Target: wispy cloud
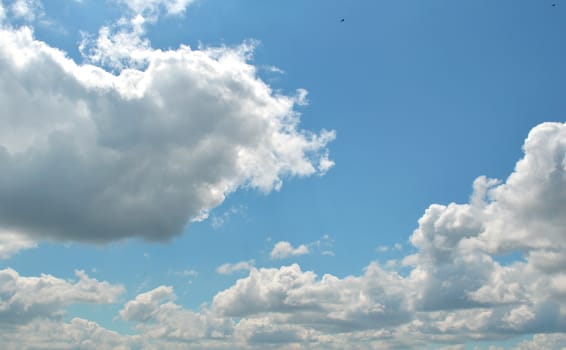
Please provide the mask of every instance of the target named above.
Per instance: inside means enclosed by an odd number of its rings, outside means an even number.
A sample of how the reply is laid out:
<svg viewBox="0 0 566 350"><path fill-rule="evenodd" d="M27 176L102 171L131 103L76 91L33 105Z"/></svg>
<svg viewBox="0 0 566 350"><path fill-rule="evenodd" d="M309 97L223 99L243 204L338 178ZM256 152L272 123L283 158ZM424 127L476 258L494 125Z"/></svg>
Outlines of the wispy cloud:
<svg viewBox="0 0 566 350"><path fill-rule="evenodd" d="M217 267L216 271L217 273L226 275L235 273L240 272L248 271L252 269L253 268L255 264L255 260L251 260L238 262L236 263L226 263L221 265Z"/></svg>
<svg viewBox="0 0 566 350"><path fill-rule="evenodd" d="M169 274L170 273L174 275L180 276L191 277L196 277L199 275L198 271L197 271L193 269L184 269L186 270L176 271L170 270Z"/></svg>
<svg viewBox="0 0 566 350"><path fill-rule="evenodd" d="M233 207L223 212L222 214L218 215L213 215L210 217L211 225L214 229L218 229L224 225L230 218L236 215L245 215L247 208L242 205L238 207Z"/></svg>

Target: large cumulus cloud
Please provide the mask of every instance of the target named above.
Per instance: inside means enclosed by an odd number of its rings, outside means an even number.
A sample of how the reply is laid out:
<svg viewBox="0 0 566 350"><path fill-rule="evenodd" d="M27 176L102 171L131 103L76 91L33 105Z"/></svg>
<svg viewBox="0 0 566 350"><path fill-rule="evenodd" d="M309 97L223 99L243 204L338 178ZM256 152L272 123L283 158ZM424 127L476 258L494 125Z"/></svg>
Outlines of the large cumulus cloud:
<svg viewBox="0 0 566 350"><path fill-rule="evenodd" d="M36 238L105 242L130 237L141 237L148 240L164 240L182 232L189 221L202 219L209 210L222 203L227 195L242 187L251 187L266 192L280 188L285 177L323 173L333 164L328 159L326 146L334 137L334 132L324 130L317 134L299 129L299 114L294 110L296 103L304 103L304 90L291 97L277 93L257 77L255 67L248 62L252 49L250 45L194 50L185 46L169 51L155 50L143 45L137 47L143 54L144 68L122 68L114 75L95 65L75 63L62 52L34 39L32 29L4 27L0 32L0 167L0 229L22 233ZM98 53L109 59L122 59L113 49L120 44L114 41L108 47L97 46ZM159 4L154 6L174 6L177 2ZM138 38L143 32L128 32ZM135 10L137 3L129 1Z"/></svg>

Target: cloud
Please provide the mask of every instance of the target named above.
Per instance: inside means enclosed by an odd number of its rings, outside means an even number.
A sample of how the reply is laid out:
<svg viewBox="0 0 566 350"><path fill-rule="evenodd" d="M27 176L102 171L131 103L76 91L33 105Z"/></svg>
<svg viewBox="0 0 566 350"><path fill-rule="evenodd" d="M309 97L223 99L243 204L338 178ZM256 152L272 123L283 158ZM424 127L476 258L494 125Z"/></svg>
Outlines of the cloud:
<svg viewBox="0 0 566 350"><path fill-rule="evenodd" d="M73 304L82 303L106 304L115 302L118 296L124 292L124 288L119 285L113 285L107 282L101 282L87 276L83 271L77 270L75 273L78 279L76 282L70 282L48 275L42 275L38 277L22 277L13 269L0 270L0 327L4 324L24 324L38 318L60 318L64 313L64 307Z"/></svg>
<svg viewBox="0 0 566 350"><path fill-rule="evenodd" d="M515 170L504 183L479 176L474 183L474 193L469 204L431 205L419 221L419 228L412 234L411 243L419 250L416 254L405 258L405 263L414 266L410 278L419 292L415 299L416 310L428 312L427 327L443 332L489 337L487 333L516 334L559 331L566 325L564 265L560 265L564 253L566 204L566 123L545 123L533 128L524 144L525 156L517 164ZM519 253L522 257L505 266L498 262L498 254Z"/></svg>
<svg viewBox="0 0 566 350"><path fill-rule="evenodd" d="M542 250L553 251L566 249L566 216L563 211L566 206L566 128L564 124L558 123L544 123L532 129L527 138L524 145L525 156L516 165L515 170L504 184L489 189L487 193L487 199L491 201L484 210L487 217L486 229L481 238L489 250L498 253L514 250L540 251Z"/></svg>
<svg viewBox="0 0 566 350"><path fill-rule="evenodd" d="M222 214L218 215L213 215L211 218L211 225L214 229L218 229L224 225L226 221L227 221L232 217L236 215L245 215L247 208L242 205L238 207L233 207L223 212Z"/></svg>
<svg viewBox="0 0 566 350"><path fill-rule="evenodd" d="M250 261L243 261L236 263L233 264L227 263L220 265L216 270L217 273L226 275L236 273L236 272L247 271L251 270L254 266L256 261L252 260L248 260Z"/></svg>
<svg viewBox="0 0 566 350"><path fill-rule="evenodd" d="M171 269L167 272L170 274L178 276L191 277L198 277L199 274L198 271L197 271L193 269L187 269L178 271Z"/></svg>
<svg viewBox="0 0 566 350"><path fill-rule="evenodd" d="M285 178L309 176L327 171L327 144L335 138L334 132L323 130L319 134L299 129L299 115L294 109L303 94L288 96L276 93L257 76L255 67L249 63L252 48L248 45L194 50L186 46L166 51L152 49L142 36L143 30L128 34L122 39L136 46L117 52L113 51L122 41L109 42L105 48L102 34L96 62L122 60L124 53L145 62L143 69L127 64L112 74L92 64L77 64L60 51L34 38L30 28L0 29L0 124L0 168L0 229L23 234L36 239L95 242L102 243L136 236L151 241L163 241L183 232L189 222L206 218L208 212L238 188L254 188L266 193L280 189Z"/></svg>
<svg viewBox="0 0 566 350"><path fill-rule="evenodd" d="M36 243L28 238L12 232L6 231L0 231L0 259L8 259L15 254L22 250L27 249L38 247Z"/></svg>
<svg viewBox="0 0 566 350"><path fill-rule="evenodd" d="M287 241L280 241L275 244L270 254L271 259L284 259L295 256L305 255L310 253L310 249L305 245L303 244L295 248Z"/></svg>
<svg viewBox="0 0 566 350"><path fill-rule="evenodd" d="M121 318L127 321L134 321L143 322L151 318L156 311L163 300L174 300L173 288L169 286L162 286L145 293L139 294L134 300L127 302L119 314Z"/></svg>
<svg viewBox="0 0 566 350"><path fill-rule="evenodd" d="M191 269L189 270L185 270L180 273L181 275L185 276L189 276L194 277L198 276L198 272L195 270Z"/></svg>
<svg viewBox="0 0 566 350"><path fill-rule="evenodd" d="M22 19L26 21L31 22L37 18L43 16L43 7L40 1L36 0L16 0L11 3L10 10L10 14L14 17L18 19ZM0 14L0 20L2 17Z"/></svg>
<svg viewBox="0 0 566 350"><path fill-rule="evenodd" d="M537 334L533 336L532 340L527 340L520 343L514 350L527 350L550 349L562 349L566 348L566 334L562 333L563 334Z"/></svg>
<svg viewBox="0 0 566 350"><path fill-rule="evenodd" d="M155 15L159 14L163 9L167 15L183 15L187 7L191 3L195 0L117 0L117 2L124 4L130 9L133 13L142 15Z"/></svg>
<svg viewBox="0 0 566 350"><path fill-rule="evenodd" d="M126 321L137 322L136 328L143 334L150 338L161 340L166 342L170 340L177 342L197 342L202 339L222 338L224 334L230 333L231 327L231 321L227 319L218 319L205 310L199 313L184 309L173 302L175 295L172 288L167 286L160 286L153 290L139 295L133 300L128 302L119 313L120 317Z"/></svg>
<svg viewBox="0 0 566 350"><path fill-rule="evenodd" d="M143 341L141 336L137 335L122 335L117 332L106 329L95 322L76 317L67 322L64 322L47 319L35 320L29 324L13 326L8 329L4 329L0 328L0 342L5 350L35 349L72 350L70 349L93 350L118 350L141 349L154 349L151 345Z"/></svg>
<svg viewBox="0 0 566 350"><path fill-rule="evenodd" d="M262 315L271 314L275 323L301 325L321 331L332 332L344 332L398 324L407 321L410 316L405 295L397 290L403 288L401 279L394 273L386 272L375 264L370 265L363 276L340 279L331 275L325 275L319 280L313 272L303 272L298 264L274 269L252 269L248 277L237 281L235 285L217 294L212 302L213 310L227 316L240 318L245 317L255 318Z"/></svg>

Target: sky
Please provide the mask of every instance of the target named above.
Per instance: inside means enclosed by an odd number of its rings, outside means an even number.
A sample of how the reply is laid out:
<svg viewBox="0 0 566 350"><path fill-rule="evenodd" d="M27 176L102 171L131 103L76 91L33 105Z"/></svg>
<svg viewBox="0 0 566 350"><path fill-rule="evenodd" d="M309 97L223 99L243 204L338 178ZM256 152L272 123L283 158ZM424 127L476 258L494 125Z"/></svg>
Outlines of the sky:
<svg viewBox="0 0 566 350"><path fill-rule="evenodd" d="M273 1L205 0L0 0L0 343L3 349L511 349L566 349L566 46L566 2L537 0Z"/></svg>

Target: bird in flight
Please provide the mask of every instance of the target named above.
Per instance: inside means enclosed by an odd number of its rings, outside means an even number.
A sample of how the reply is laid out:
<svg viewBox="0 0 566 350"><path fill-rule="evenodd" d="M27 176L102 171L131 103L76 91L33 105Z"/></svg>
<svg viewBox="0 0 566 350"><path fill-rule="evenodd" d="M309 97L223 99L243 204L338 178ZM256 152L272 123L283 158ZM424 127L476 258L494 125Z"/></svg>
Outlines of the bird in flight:
<svg viewBox="0 0 566 350"><path fill-rule="evenodd" d="M344 18L341 18L340 23L342 23L346 20Z"/></svg>

